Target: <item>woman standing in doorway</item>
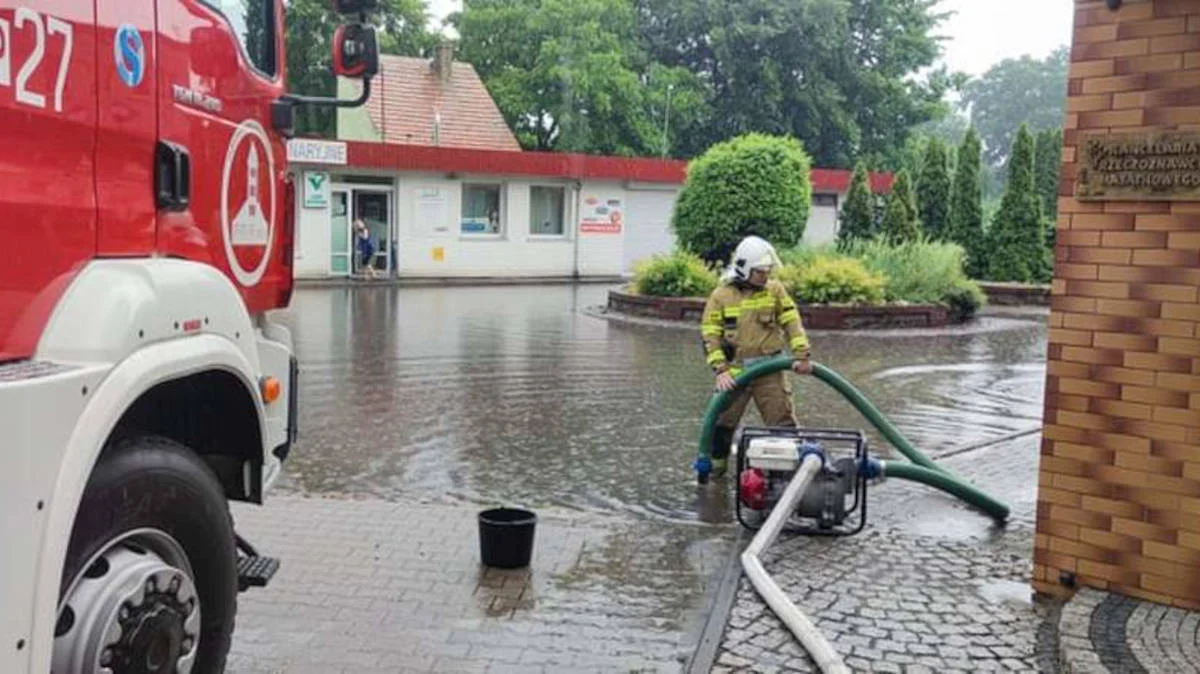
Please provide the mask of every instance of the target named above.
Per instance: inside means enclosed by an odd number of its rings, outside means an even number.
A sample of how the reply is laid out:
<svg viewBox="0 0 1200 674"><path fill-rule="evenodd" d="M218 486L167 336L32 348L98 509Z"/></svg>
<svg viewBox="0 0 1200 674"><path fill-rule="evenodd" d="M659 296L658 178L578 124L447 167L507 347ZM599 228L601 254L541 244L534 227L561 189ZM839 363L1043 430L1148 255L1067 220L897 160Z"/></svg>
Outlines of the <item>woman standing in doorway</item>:
<svg viewBox="0 0 1200 674"><path fill-rule="evenodd" d="M360 260L360 268L365 274L371 278L375 278L375 270L372 264L375 252L374 246L371 240L370 232L365 223L360 217L354 221L356 245Z"/></svg>

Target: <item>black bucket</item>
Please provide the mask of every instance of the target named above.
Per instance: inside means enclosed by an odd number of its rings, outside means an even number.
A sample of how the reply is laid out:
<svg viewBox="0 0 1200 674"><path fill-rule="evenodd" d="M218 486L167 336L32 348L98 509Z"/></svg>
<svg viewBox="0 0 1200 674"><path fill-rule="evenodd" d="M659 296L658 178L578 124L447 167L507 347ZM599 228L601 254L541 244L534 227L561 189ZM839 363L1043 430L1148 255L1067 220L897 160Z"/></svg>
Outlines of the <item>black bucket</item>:
<svg viewBox="0 0 1200 674"><path fill-rule="evenodd" d="M480 512L478 516L481 560L485 566L501 568L519 568L528 566L532 555L537 517L532 511L508 508L497 508Z"/></svg>

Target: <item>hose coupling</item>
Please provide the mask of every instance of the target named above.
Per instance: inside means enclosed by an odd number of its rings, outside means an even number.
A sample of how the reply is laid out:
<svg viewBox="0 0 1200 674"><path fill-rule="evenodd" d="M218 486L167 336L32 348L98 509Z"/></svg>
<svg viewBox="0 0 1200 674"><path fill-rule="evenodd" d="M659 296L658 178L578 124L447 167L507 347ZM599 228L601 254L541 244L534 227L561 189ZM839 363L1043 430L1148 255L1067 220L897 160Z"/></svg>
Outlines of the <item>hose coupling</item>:
<svg viewBox="0 0 1200 674"><path fill-rule="evenodd" d="M822 468L826 467L827 459L825 451L821 445L812 441L805 441L800 444L799 461L801 465L810 454L816 456L820 459Z"/></svg>
<svg viewBox="0 0 1200 674"><path fill-rule="evenodd" d="M860 474L865 478L869 480L877 480L882 481L885 477L885 466L883 461L872 457L865 457L860 466Z"/></svg>

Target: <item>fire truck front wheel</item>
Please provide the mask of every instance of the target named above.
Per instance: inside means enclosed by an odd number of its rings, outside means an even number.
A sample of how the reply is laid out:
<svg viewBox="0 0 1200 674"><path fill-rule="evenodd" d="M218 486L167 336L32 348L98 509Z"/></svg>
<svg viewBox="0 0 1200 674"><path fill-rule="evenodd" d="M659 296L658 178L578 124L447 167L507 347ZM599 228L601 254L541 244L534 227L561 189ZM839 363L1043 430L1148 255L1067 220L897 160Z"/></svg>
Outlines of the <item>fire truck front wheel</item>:
<svg viewBox="0 0 1200 674"><path fill-rule="evenodd" d="M233 528L223 491L215 475L199 456L180 444L161 437L141 436L118 441L106 449L89 479L72 531L61 587L52 666L54 674L82 672L222 672L233 630L237 592L236 553Z"/></svg>

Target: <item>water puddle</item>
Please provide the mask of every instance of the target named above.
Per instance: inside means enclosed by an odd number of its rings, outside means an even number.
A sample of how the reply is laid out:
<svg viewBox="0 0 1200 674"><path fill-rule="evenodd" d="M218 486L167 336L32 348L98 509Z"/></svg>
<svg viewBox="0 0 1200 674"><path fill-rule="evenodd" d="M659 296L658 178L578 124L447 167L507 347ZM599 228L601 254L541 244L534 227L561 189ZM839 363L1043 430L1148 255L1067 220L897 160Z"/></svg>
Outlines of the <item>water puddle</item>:
<svg viewBox="0 0 1200 674"><path fill-rule="evenodd" d="M605 303L606 286L505 287L398 288L382 287L301 289L282 319L292 327L301 364L300 439L281 481L282 490L313 494L348 494L430 502L507 503L590 512L615 512L674 522L731 522L731 501L722 490L697 490L691 464L713 380L703 360L697 331L624 325L586 316L580 309ZM932 456L1039 427L1044 379L1045 326L1039 322L984 318L969 328L925 333L813 333L815 357L846 376L882 409L918 447ZM801 423L809 427L864 428L866 423L849 405L812 379L796 385L796 404ZM887 452L881 440L873 435L875 451ZM752 411L744 422L758 423Z"/></svg>
<svg viewBox="0 0 1200 674"><path fill-rule="evenodd" d="M1032 589L1029 584L1015 581L1000 579L989 579L977 582L976 589L979 595L986 601L993 604L1005 604L1020 608L1032 607L1033 603Z"/></svg>

